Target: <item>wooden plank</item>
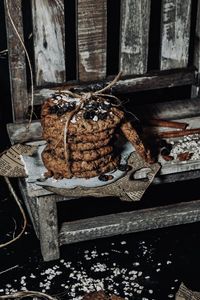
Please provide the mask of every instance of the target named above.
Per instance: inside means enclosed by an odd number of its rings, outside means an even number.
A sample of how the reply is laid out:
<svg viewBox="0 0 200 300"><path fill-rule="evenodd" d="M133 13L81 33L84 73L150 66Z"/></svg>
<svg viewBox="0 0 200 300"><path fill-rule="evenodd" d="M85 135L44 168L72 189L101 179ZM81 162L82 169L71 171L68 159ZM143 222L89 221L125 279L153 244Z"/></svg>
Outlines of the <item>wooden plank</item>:
<svg viewBox="0 0 200 300"><path fill-rule="evenodd" d="M112 88L112 92L117 94L118 93L128 93L141 91L148 90L152 90L161 88L172 87L187 85L191 85L196 83L195 74L194 70L188 70L180 70L175 72L173 71L164 71L157 73L148 74L144 76L132 77L128 78L124 78L116 83ZM77 82L72 81L63 87L58 86L53 88L44 88L35 90L34 97L34 104L39 105L53 93L57 91L62 88L63 90L73 88L80 92L87 90L93 90L91 91L99 90L101 86L107 84L112 80L109 78L107 78L107 82L103 81L94 83L83 84L77 84Z"/></svg>
<svg viewBox="0 0 200 300"><path fill-rule="evenodd" d="M170 72L170 74L167 73L153 74L142 77L132 78L118 81L112 89L113 93L126 93L142 91L149 90L159 89L169 87L169 88L178 86L182 86L184 81L184 85L188 85L195 81L195 78L194 73L190 72L192 73L185 71L187 72Z"/></svg>
<svg viewBox="0 0 200 300"><path fill-rule="evenodd" d="M76 221L64 223L61 228L59 236L60 244L67 244L85 240L89 240L99 238L107 237L116 235L142 231L189 223L200 221L200 200L185 203L181 203L165 206L155 208L145 209L137 211L126 212L97 217Z"/></svg>
<svg viewBox="0 0 200 300"><path fill-rule="evenodd" d="M169 101L149 104L146 104L142 106L141 105L133 106L134 113L138 116L141 121L150 118L170 120L181 119L191 118L191 119L196 117L199 116L200 108L200 98L194 98L192 99L179 100L168 102ZM162 99L159 100L162 101Z"/></svg>
<svg viewBox="0 0 200 300"><path fill-rule="evenodd" d="M194 64L198 71L199 74L200 72L200 1L198 1L197 16L196 26L195 35L195 41L194 58ZM199 84L200 82L200 77L199 79Z"/></svg>
<svg viewBox="0 0 200 300"><path fill-rule="evenodd" d="M40 197L49 195L54 194L41 186L37 185L35 182L33 183L26 182L27 188L27 193L30 198Z"/></svg>
<svg viewBox="0 0 200 300"><path fill-rule="evenodd" d="M189 47L190 32L191 14L191 0L163 0L162 3L161 28L161 55L160 66L161 70L187 67L188 63Z"/></svg>
<svg viewBox="0 0 200 300"><path fill-rule="evenodd" d="M51 83L61 83L65 82L65 46L64 13L64 0L57 0L53 1L49 0L43 0L39 1L35 0L32 0L33 29L34 42L34 46L35 54L34 52L35 62L35 80L37 86L45 85Z"/></svg>
<svg viewBox="0 0 200 300"><path fill-rule="evenodd" d="M37 200L38 209L37 207L39 219L38 220L39 224L40 242L41 250L43 257L44 261L48 261L58 259L60 255L59 249L58 238L58 227L57 212L57 208L55 198L57 196L51 195L48 196L38 197Z"/></svg>
<svg viewBox="0 0 200 300"><path fill-rule="evenodd" d="M37 122L32 122L29 127L27 127L27 123L21 123L15 124L13 123L7 124L7 128L10 140L12 144L28 142L28 141L41 140L42 138L42 130L41 125L39 121L35 121Z"/></svg>
<svg viewBox="0 0 200 300"><path fill-rule="evenodd" d="M14 121L20 121L24 120L24 114L28 107L29 103L28 94L27 95L26 68L25 55L23 47L11 22L9 16L11 17L15 25L16 29L22 40L23 40L23 32L22 11L21 0L17 0L13 2L12 0L4 0L5 12L6 27L7 33L7 42L9 63L10 81L13 116Z"/></svg>
<svg viewBox="0 0 200 300"><path fill-rule="evenodd" d="M192 179L193 180L199 178L200 178L200 170L191 170L193 171L182 172L171 174L164 175L155 177L153 183L154 184L161 184L177 182L183 181L187 181Z"/></svg>
<svg viewBox="0 0 200 300"><path fill-rule="evenodd" d="M31 199L27 192L28 190L24 178L23 180L22 178L18 180L19 185L20 189L20 193L21 193L28 212L34 228L36 234L39 239L38 215L37 206L37 198L35 197L31 197Z"/></svg>
<svg viewBox="0 0 200 300"><path fill-rule="evenodd" d="M78 79L82 81L87 81L103 79L106 75L106 58L107 36L107 0L77 0L77 27L78 67Z"/></svg>
<svg viewBox="0 0 200 300"><path fill-rule="evenodd" d="M120 28L119 63L119 69L122 70L124 75L141 74L146 73L147 69L148 48L149 32L150 12L151 0L128 0L126 1L121 1L121 19Z"/></svg>

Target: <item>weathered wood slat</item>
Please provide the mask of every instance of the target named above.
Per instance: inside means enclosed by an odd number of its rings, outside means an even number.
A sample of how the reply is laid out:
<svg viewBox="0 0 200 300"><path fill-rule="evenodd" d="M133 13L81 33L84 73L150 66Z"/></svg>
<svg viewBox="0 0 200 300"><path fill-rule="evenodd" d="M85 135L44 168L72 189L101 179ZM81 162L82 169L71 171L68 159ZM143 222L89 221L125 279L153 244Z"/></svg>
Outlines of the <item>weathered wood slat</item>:
<svg viewBox="0 0 200 300"><path fill-rule="evenodd" d="M56 259L58 259L60 254L59 252L58 235L58 223L57 212L56 199L56 195L50 195L48 196L38 197L37 200L37 206L39 227L40 241L41 250L44 260L44 261L48 261Z"/></svg>
<svg viewBox="0 0 200 300"><path fill-rule="evenodd" d="M65 82L65 44L64 21L64 1L62 0L50 1L52 0L43 0L39 1L35 0L32 0L33 29L34 40L34 44L35 70L35 79L37 86L45 85L51 83L61 83Z"/></svg>
<svg viewBox="0 0 200 300"><path fill-rule="evenodd" d="M200 1L198 1L197 16L196 26L195 37L195 41L194 58L194 64L200 74Z"/></svg>
<svg viewBox="0 0 200 300"><path fill-rule="evenodd" d="M40 121L35 121L37 122L32 122L29 127L27 127L27 123L16 123L18 124L13 123L7 124L7 128L9 135L10 140L12 144L28 142L29 141L34 141L41 140L42 138L42 130L41 126Z"/></svg>
<svg viewBox="0 0 200 300"><path fill-rule="evenodd" d="M164 73L152 75L130 79L122 80L118 81L112 89L113 93L125 93L141 91L148 90L154 90L154 89L170 87L182 86L184 81L184 85L189 85L196 80L193 72L191 70L191 73L186 71L187 72L170 72L170 74Z"/></svg>
<svg viewBox="0 0 200 300"><path fill-rule="evenodd" d="M35 199L33 198L45 196L53 194L53 193L48 190L43 188L43 187L40 186L35 184L35 182L33 183L26 183L27 187L27 193L29 197Z"/></svg>
<svg viewBox="0 0 200 300"><path fill-rule="evenodd" d="M177 68L187 67L188 62L189 48L190 28L191 16L191 0L163 0L162 3L161 29L161 57L160 66L161 70Z"/></svg>
<svg viewBox="0 0 200 300"><path fill-rule="evenodd" d="M77 0L77 29L78 71L78 79L82 81L86 81L97 80L104 78L106 74L106 58L107 36L107 0Z"/></svg>
<svg viewBox="0 0 200 300"><path fill-rule="evenodd" d="M112 88L112 93L127 93L148 90L158 89L160 88L173 87L185 85L190 85L195 84L196 80L194 70L184 70L186 69L175 72L165 71L159 72L161 73L148 74L144 76L136 77L131 77L127 79L119 80ZM35 90L34 99L34 104L37 105L43 103L44 99L48 98L51 94L60 89L60 86L53 88L44 88ZM80 92L87 88L92 90L99 89L99 85L102 82L96 83L92 83L82 84L77 85L77 82L69 82L63 89L75 88L77 87ZM107 79L107 85L110 81L110 79Z"/></svg>
<svg viewBox="0 0 200 300"><path fill-rule="evenodd" d="M151 116L154 118L161 119L170 120L190 118L190 119L199 116L200 108L200 98L192 98L194 99L176 100L178 101L154 103L150 104L145 104L145 106L138 105L134 107L133 108L135 113L141 120L151 118ZM199 125L196 126L199 127Z"/></svg>
<svg viewBox="0 0 200 300"><path fill-rule="evenodd" d="M24 121L24 113L28 107L29 101L27 92L26 73L26 68L25 53L21 43L11 23L9 16L12 18L18 32L23 41L23 30L22 11L21 0L17 0L13 2L12 0L4 1L5 11L7 34L7 44L9 55L9 66L10 78L11 96L13 113L13 117L14 121Z"/></svg>
<svg viewBox="0 0 200 300"><path fill-rule="evenodd" d="M199 178L200 178L200 170L191 170L193 171L182 172L171 174L164 175L155 177L153 183L154 184L161 184L177 182L184 181L193 180Z"/></svg>
<svg viewBox="0 0 200 300"><path fill-rule="evenodd" d="M146 209L142 210L108 215L106 216L102 216L76 221L64 223L61 228L59 236L60 244L67 244L85 240L89 240L99 238L107 237L115 235L124 234L141 231L166 227L171 226L190 223L200 221L200 200L192 201L193 202L182 203L154 208Z"/></svg>
<svg viewBox="0 0 200 300"><path fill-rule="evenodd" d="M147 69L148 48L149 30L150 12L151 0L128 0L126 1L121 1L120 34L119 65L119 69L122 70L124 75L138 74L142 74L146 73Z"/></svg>
<svg viewBox="0 0 200 300"><path fill-rule="evenodd" d="M36 234L39 239L39 230L38 219L38 215L37 206L36 197L30 197L28 194L28 192L25 181L24 179L19 179L18 181L20 189L20 192L22 196L31 220Z"/></svg>

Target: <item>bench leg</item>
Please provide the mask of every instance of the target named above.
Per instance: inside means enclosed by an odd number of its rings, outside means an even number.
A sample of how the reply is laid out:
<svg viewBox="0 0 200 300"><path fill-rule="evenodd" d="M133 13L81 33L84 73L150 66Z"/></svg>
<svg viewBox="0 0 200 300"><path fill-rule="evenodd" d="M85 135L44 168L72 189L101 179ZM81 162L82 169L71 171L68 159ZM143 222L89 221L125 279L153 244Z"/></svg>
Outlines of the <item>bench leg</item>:
<svg viewBox="0 0 200 300"><path fill-rule="evenodd" d="M39 235L40 241L41 251L44 261L48 261L52 260L59 259L60 254L59 250L58 231L57 210L56 200L54 196L52 195L48 195L48 196L37 197L38 215L38 219Z"/></svg>

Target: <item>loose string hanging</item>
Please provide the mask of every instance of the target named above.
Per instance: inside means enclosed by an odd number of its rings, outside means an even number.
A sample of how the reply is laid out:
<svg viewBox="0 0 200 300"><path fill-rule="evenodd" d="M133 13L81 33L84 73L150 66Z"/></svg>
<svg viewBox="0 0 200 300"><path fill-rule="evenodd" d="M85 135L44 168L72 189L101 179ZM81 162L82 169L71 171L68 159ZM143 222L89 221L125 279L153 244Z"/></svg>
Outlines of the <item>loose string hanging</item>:
<svg viewBox="0 0 200 300"><path fill-rule="evenodd" d="M33 112L34 100L34 92L33 75L33 71L29 55L25 45L18 31L10 13L8 2L8 0L5 0L5 1L7 12L8 17L15 32L22 46L25 53L25 55L27 59L28 64L30 73L31 91L31 110L29 120L28 129L32 121Z"/></svg>
<svg viewBox="0 0 200 300"><path fill-rule="evenodd" d="M9 241L3 244L0 244L0 248L6 247L7 246L11 244L20 238L24 232L27 224L27 221L25 213L21 204L11 184L9 179L7 178L9 177L4 177L5 180L11 193L17 204L23 217L23 226L21 231L16 237Z"/></svg>
<svg viewBox="0 0 200 300"><path fill-rule="evenodd" d="M20 292L16 292L12 294L6 295L1 295L0 298L1 300L12 299L20 299L30 297L32 297L34 300L36 296L38 300L40 297L40 299L53 300L57 300L57 298L56 298L44 293L35 291L18 291Z"/></svg>
<svg viewBox="0 0 200 300"><path fill-rule="evenodd" d="M108 90L110 88L118 81L122 74L122 71L120 71L114 79L114 80L110 82L107 86L102 89L95 92L94 93L95 95L98 94L96 95L104 93L104 91Z"/></svg>

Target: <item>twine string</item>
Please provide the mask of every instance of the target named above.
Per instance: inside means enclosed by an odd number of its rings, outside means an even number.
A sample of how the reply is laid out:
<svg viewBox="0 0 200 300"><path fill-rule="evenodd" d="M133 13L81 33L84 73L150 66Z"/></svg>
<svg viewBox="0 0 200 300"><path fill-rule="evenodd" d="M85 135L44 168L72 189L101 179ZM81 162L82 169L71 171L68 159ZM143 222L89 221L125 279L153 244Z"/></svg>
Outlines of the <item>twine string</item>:
<svg viewBox="0 0 200 300"><path fill-rule="evenodd" d="M72 119L75 114L75 113L79 111L82 104L82 101L77 108L69 114L64 126L64 137L63 135L64 141L64 153L65 159L67 166L68 171L69 169L69 175L72 176L70 164L70 154L69 147L67 143L68 132L69 124L70 120Z"/></svg>
<svg viewBox="0 0 200 300"><path fill-rule="evenodd" d="M116 96L108 94L104 94L104 92L112 87L119 79L122 73L122 71L120 71L114 79L105 87L95 92L83 92L79 94L75 93L72 92L68 90L62 91L60 89L59 93L64 95L68 95L74 98L78 98L80 99L80 103L76 109L71 112L68 116L66 121L64 125L63 135L64 153L66 165L70 176L72 175L70 165L70 150L68 146L67 147L68 131L69 124L76 112L78 112L85 102L91 99L100 97L105 98L105 97L109 97L116 100L118 104L112 104L115 106L120 106L121 102ZM54 148L55 149L58 144L58 142Z"/></svg>
<svg viewBox="0 0 200 300"><path fill-rule="evenodd" d="M121 102L116 96L109 94L105 94L104 92L109 89L113 87L120 78L122 74L122 71L120 71L116 76L107 86L102 89L98 90L94 92L82 92L79 94L76 93L69 90L58 90L58 93L65 95L72 96L70 97L76 98L89 100L89 99L98 97L98 96L114 98L115 99L119 102L119 106L121 103Z"/></svg>
<svg viewBox="0 0 200 300"><path fill-rule="evenodd" d="M29 297L33 297L34 299L36 296L38 300L39 298L37 297L40 297L42 299L52 300L56 300L58 298L56 298L44 293L36 291L18 291L20 292L16 292L12 294L6 295L1 295L0 298L1 300L12 299L20 299Z"/></svg>
<svg viewBox="0 0 200 300"><path fill-rule="evenodd" d="M17 204L19 208L23 218L23 226L21 231L16 237L9 241L3 244L0 244L0 248L6 247L7 246L11 244L20 238L24 232L27 224L27 221L25 213L21 204L11 184L9 179L7 178L9 177L4 177L5 180L11 193Z"/></svg>
<svg viewBox="0 0 200 300"><path fill-rule="evenodd" d="M94 94L98 94L96 95L103 93L107 90L113 87L115 83L119 80L122 74L122 71L120 71L117 75L113 80L113 81L110 82L107 86L102 89L98 90L99 91L94 92Z"/></svg>

